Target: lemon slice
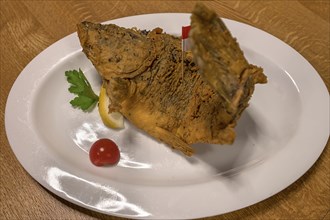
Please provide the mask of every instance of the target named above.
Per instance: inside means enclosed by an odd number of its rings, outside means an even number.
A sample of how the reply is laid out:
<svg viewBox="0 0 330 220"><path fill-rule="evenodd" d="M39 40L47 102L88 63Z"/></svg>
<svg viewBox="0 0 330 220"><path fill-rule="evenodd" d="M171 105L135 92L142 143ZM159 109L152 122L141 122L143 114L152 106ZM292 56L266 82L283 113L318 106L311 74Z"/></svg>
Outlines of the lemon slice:
<svg viewBox="0 0 330 220"><path fill-rule="evenodd" d="M107 95L106 90L103 85L101 88L99 98L99 103L98 108L100 116L104 124L108 127L117 129L124 128L124 119L122 114L118 112L113 112L109 113L108 107L110 103L109 97Z"/></svg>

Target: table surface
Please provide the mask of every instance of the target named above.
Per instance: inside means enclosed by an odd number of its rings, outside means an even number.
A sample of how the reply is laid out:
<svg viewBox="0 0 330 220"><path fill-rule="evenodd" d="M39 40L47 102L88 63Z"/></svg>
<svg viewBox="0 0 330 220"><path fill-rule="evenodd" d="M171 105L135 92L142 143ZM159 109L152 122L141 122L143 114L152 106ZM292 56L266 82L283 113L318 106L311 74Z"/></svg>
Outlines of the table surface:
<svg viewBox="0 0 330 220"><path fill-rule="evenodd" d="M0 193L0 219L119 219L119 218L102 214L85 209L70 203L49 192L36 182L23 168L15 157L9 145L4 128L4 115L5 105L10 89L18 75L29 62L42 51L50 45L69 34L76 31L76 24L83 20L99 22L127 16L150 13L175 12L190 13L195 3L194 1L108 1L1 1L0 37L1 69L1 113L0 117L1 123L0 160L1 164ZM330 73L329 42L329 3L325 1L291 1L223 1L219 2L205 1L206 5L214 9L220 16L249 24L265 31L277 37L291 46L309 61L320 75L329 90ZM263 201L244 209L222 215L206 218L210 219L330 219L330 155L329 140L326 147L319 159L305 175L281 192Z"/></svg>

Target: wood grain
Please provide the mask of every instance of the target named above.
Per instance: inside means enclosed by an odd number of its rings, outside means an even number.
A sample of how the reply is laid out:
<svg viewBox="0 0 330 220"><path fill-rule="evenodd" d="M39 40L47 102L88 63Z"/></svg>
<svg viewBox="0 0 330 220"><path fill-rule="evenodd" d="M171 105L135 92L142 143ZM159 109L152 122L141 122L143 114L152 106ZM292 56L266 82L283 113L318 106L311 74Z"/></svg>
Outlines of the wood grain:
<svg viewBox="0 0 330 220"><path fill-rule="evenodd" d="M0 101L1 106L0 163L1 178L0 183L0 219L120 219L88 210L72 204L47 191L28 175L17 160L11 150L5 134L4 121L5 103L11 87L17 77L26 65L37 55L53 43L76 30L76 24L83 20L100 22L116 18L140 14L168 12L191 12L196 1L31 1L0 1L0 11L1 15L0 24L0 68L1 72ZM330 78L329 74L330 70L329 18L330 8L328 1L289 1L203 1L206 5L216 10L220 16L249 24L265 31L277 37L288 44L296 50L310 62L324 81L329 91ZM307 173L293 184L281 192L261 202L244 209L222 215L206 218L207 219L317 219L321 220L330 219L330 155L329 142L319 159Z"/></svg>

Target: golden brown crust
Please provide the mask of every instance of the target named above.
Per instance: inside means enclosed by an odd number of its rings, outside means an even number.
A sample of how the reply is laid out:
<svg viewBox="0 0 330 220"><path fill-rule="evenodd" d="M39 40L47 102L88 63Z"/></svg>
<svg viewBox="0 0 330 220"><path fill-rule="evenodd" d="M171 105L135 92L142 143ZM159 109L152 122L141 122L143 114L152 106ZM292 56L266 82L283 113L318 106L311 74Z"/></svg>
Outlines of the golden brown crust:
<svg viewBox="0 0 330 220"><path fill-rule="evenodd" d="M159 27L149 32L122 28L112 24L108 25L94 24L86 22L78 25L78 33L84 53L92 62L104 80L111 103L109 107L110 111L119 111L131 122L154 137L189 156L194 154L190 144L197 143L232 144L235 138L235 133L234 129L236 122L243 110L248 104L248 100L253 91L255 82L259 82L258 77L249 77L262 75L261 68L255 68L247 63L242 54L237 56L242 56L244 68L238 69L233 66L226 67L226 71L222 75L226 78L232 78L235 84L222 88L227 93L224 95L212 86L199 72L199 68L194 61L191 53L186 53L182 57L181 42L179 38L163 33ZM228 45L224 41L214 49L221 50ZM211 58L202 51L201 56L208 62L212 62ZM207 64L201 68L207 72L214 64ZM221 79L220 83L227 82ZM226 34L226 38L232 37ZM121 58L116 60L117 55Z"/></svg>
<svg viewBox="0 0 330 220"><path fill-rule="evenodd" d="M240 48L235 38L233 38L223 21L212 11L205 7L203 4L199 3L196 6L192 14L191 21L192 19L191 25L190 38L192 42L192 49L194 57L200 67L201 73L206 81L211 85L226 102L226 109L236 115L236 112L242 112L243 104L246 108L248 100L253 91L255 83L263 83L267 82L267 79L263 72L262 68L249 64L245 58L243 52Z"/></svg>

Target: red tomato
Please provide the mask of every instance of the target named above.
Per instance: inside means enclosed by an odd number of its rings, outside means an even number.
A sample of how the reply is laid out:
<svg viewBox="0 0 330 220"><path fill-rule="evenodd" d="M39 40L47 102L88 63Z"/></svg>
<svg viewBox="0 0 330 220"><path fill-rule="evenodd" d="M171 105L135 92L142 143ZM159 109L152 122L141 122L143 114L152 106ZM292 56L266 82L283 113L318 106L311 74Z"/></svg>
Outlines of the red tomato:
<svg viewBox="0 0 330 220"><path fill-rule="evenodd" d="M91 147L89 152L89 156L92 163L97 166L112 165L113 165L117 164L120 158L120 153L118 147L112 140L103 138L105 139L100 139L95 142Z"/></svg>

